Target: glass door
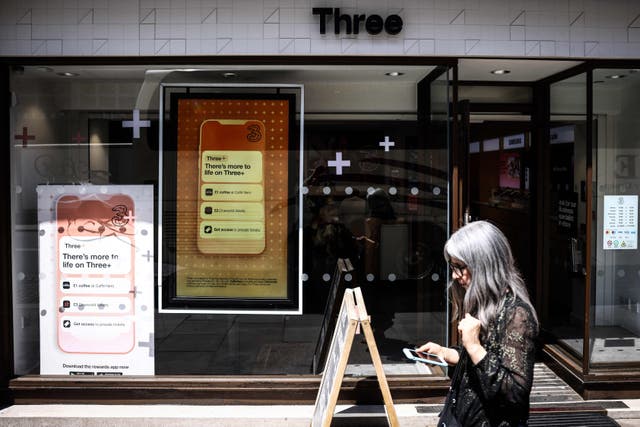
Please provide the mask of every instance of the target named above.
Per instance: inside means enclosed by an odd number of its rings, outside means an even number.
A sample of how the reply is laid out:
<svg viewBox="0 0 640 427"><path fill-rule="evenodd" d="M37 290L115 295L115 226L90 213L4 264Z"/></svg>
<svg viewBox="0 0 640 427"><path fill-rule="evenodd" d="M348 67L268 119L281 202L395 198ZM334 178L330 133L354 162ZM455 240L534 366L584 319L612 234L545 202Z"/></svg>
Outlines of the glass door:
<svg viewBox="0 0 640 427"><path fill-rule="evenodd" d="M542 287L542 301L538 306L543 324L561 346L579 359L585 352L584 330L587 277L585 254L587 238L587 148L588 144L586 72L551 84L550 88L549 133L548 143L545 147L545 161L541 171L544 181L544 225Z"/></svg>
<svg viewBox="0 0 640 427"><path fill-rule="evenodd" d="M423 252L429 254L430 262L436 267L425 277L427 286L417 294L418 300L424 301L424 310L417 310L425 315L425 319L418 319L417 326L426 340L443 343L450 341L450 332L448 327L439 328L441 335L433 336L429 334L429 316L439 312L443 317L443 326L448 326L450 317L446 290L448 269L442 255L444 244L452 227L450 218L455 217L454 209L458 204L459 197L455 189L455 176L450 155L454 149L454 139L451 127L453 113L450 108L456 101L455 71L450 67L438 67L428 77L428 114L425 118L419 111L419 117L426 125L426 139L423 144L427 150L425 169L431 171L427 189L434 200L422 208L427 220L421 233L424 237L425 248L431 248Z"/></svg>
<svg viewBox="0 0 640 427"><path fill-rule="evenodd" d="M593 297L591 303L590 342L591 354L589 360L589 367L599 367L614 364L640 363L640 257L638 253L638 199L640 192L640 125L638 101L640 94L640 74L637 69L624 68L612 69L594 69L592 82L593 102L594 167L593 180L593 243L591 253Z"/></svg>
<svg viewBox="0 0 640 427"><path fill-rule="evenodd" d="M551 84L549 90L549 138L542 172L544 176L544 249L541 315L544 325L561 348L581 361L583 375L593 368L621 366L640 362L640 270L638 262L638 197L640 185L638 139L640 135L636 101L640 91L640 79L635 68L609 68L589 70Z"/></svg>

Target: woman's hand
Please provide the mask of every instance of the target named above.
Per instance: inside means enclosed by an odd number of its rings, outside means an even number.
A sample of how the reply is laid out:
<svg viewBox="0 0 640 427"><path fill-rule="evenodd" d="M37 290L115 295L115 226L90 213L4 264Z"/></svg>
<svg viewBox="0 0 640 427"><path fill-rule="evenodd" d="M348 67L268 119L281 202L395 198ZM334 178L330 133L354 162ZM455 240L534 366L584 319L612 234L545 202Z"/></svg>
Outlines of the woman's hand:
<svg viewBox="0 0 640 427"><path fill-rule="evenodd" d="M457 351L453 349L445 347L433 342L429 342L416 349L417 351L421 352L425 352L435 354L439 356L449 364L456 364L459 359L459 355Z"/></svg>
<svg viewBox="0 0 640 427"><path fill-rule="evenodd" d="M467 351L473 363L476 364L486 356L486 351L480 342L481 322L476 318L467 313L463 319L458 323L458 330L461 335L462 344Z"/></svg>

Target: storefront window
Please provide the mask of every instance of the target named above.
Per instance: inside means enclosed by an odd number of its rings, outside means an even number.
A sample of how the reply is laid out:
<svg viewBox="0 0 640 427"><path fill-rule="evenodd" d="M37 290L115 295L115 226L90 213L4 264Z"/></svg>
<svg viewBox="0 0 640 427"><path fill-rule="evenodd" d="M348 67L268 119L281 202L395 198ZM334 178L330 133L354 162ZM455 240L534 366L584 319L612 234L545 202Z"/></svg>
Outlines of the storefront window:
<svg viewBox="0 0 640 427"><path fill-rule="evenodd" d="M546 221L543 280L543 303L539 307L544 323L563 346L578 357L582 357L584 342L584 305L586 266L585 253L586 235L586 179L587 115L586 74L581 74L550 85L550 129L547 167L543 172L546 177L545 193Z"/></svg>
<svg viewBox="0 0 640 427"><path fill-rule="evenodd" d="M131 375L313 374L329 292L335 283L362 289L386 371L392 374L426 373L425 368L406 361L401 348L432 340L446 343L446 273L441 256L448 229L448 81L445 73L432 88L432 126L418 122L417 83L430 73L432 67L407 67L395 81L378 66L344 70L310 67L298 70L262 67L154 69L142 66L14 67L10 83L14 101L11 109L13 304L15 374ZM245 140L241 147L226 136L222 145L200 146L208 127L229 129L240 124L289 143L264 150L251 148L262 140ZM355 342L347 375L369 375L371 364L364 341ZM279 279L259 277L257 269L271 270L281 263L285 279L272 295L260 295ZM244 200L217 200L217 193L242 192ZM171 303L163 307L168 282L174 285ZM338 259L350 262L349 272L336 272ZM266 100L280 105L262 109L251 103ZM203 172L210 169L234 176L228 180ZM218 230L230 232L216 241L206 239ZM173 114L188 103L189 115ZM280 113L288 122L277 128ZM192 147L181 154L183 140ZM258 307L241 305L259 299ZM232 275L235 289L228 292ZM234 308L221 314L227 303ZM275 244L280 252L269 252Z"/></svg>
<svg viewBox="0 0 640 427"><path fill-rule="evenodd" d="M640 123L637 99L640 94L640 73L632 69L596 69L593 73L594 156L593 213L593 222L592 279L594 290L592 301L591 344L590 366L640 361L640 261L638 254L638 195L640 191L640 151L638 147L640 138Z"/></svg>

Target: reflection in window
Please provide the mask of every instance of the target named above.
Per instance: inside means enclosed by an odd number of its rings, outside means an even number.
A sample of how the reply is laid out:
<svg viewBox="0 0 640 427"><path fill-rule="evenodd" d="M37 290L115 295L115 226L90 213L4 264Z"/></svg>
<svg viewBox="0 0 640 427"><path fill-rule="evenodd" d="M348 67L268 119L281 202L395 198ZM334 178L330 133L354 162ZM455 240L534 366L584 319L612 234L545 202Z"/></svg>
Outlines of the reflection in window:
<svg viewBox="0 0 640 427"><path fill-rule="evenodd" d="M446 81L437 91L443 109L428 135L412 119L387 121L372 116L367 122L331 120L306 123L304 160L303 253L303 316L275 316L154 313L153 350L156 374L248 374L310 374L328 292L338 258L349 258L355 267L345 284L363 289L385 368L394 373L411 373L400 348L431 340L446 343L446 268L442 256L448 219L447 90ZM42 72L31 66L12 73L10 83L16 102L11 109L12 211L13 275L15 375L40 374L38 235L36 186L42 184L153 185L156 190L160 179L158 168L158 86L160 81L213 82L217 73L154 71L141 67L104 67L78 66L64 68L79 75L73 78ZM338 109L331 98L318 99L321 92L310 83L305 102L330 112ZM371 362L364 345L352 351L352 364ZM378 213L372 201L383 192L392 215ZM349 99L366 99L371 83L351 87L361 95ZM407 98L402 90L391 90L401 107ZM163 266L163 274L175 274L176 265Z"/></svg>

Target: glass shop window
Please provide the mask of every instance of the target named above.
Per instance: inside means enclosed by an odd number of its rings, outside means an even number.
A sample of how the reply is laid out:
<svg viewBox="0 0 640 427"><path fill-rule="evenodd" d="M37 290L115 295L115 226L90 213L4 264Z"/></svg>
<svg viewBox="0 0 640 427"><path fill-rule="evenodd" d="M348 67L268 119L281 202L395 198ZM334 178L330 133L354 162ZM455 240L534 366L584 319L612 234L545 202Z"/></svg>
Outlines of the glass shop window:
<svg viewBox="0 0 640 427"><path fill-rule="evenodd" d="M446 268L441 255L447 232L448 204L447 141L434 142L417 121L414 84L390 85L374 96L370 87L383 87L369 72L360 83L319 81L314 73L302 74L300 88L272 87L273 78L281 84L289 74L278 70L254 74L249 83L229 88L222 69L156 70L142 66L26 66L12 71L10 84L14 102L11 108L13 287L15 374L112 375L316 374L328 297L332 286L361 287L386 371L391 374L415 374L419 368L403 359L402 348L430 340L446 342ZM364 342L354 342L348 375L366 375L370 359ZM350 97L323 90L327 83L352 92ZM337 271L338 260L348 260L348 271ZM379 114L379 97L386 97L385 114ZM206 137L221 142L206 146ZM424 68L415 83L431 71Z"/></svg>

